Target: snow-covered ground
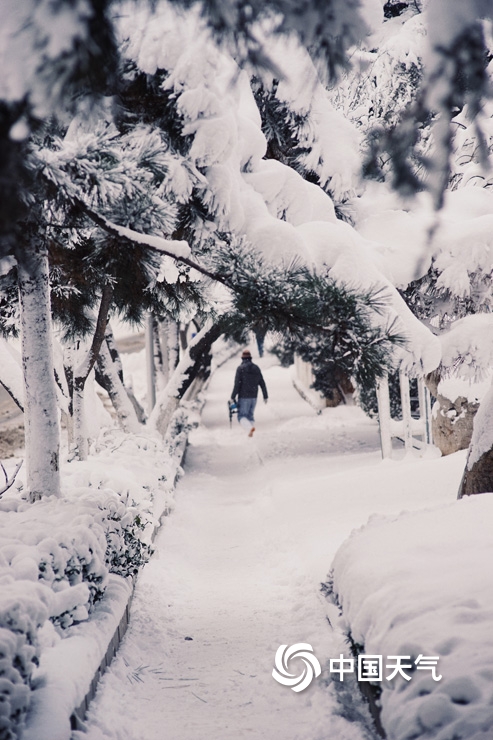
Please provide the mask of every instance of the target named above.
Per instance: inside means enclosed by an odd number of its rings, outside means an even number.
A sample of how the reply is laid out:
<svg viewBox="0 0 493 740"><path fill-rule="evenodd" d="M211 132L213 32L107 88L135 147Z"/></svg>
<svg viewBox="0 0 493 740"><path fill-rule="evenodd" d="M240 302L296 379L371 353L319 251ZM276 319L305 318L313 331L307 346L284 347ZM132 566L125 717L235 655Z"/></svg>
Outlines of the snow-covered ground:
<svg viewBox="0 0 493 740"><path fill-rule="evenodd" d="M377 425L354 406L326 409L320 416L293 390L290 372L261 359L270 398L267 407L259 400L255 438L249 439L235 421L229 429L226 402L231 392L236 359L218 369L211 381L201 426L191 436L185 464L186 475L177 488L176 507L156 541L156 554L139 577L129 630L91 708L86 740L187 740L256 738L361 740L370 737L365 711L329 680L328 661L347 650L341 631L333 630L327 620L330 608L320 591L320 583L325 581L336 550L355 527L361 527L373 513L392 514L454 501L465 459L464 452L444 458L381 461ZM311 644L323 668L322 677L298 694L275 682L271 676L277 647L300 642Z"/></svg>

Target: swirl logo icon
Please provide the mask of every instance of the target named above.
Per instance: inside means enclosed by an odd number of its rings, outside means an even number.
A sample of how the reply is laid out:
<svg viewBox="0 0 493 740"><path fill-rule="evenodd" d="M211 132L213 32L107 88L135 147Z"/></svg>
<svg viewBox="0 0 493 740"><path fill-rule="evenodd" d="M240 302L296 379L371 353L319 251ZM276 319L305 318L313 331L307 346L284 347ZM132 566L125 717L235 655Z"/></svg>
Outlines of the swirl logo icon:
<svg viewBox="0 0 493 740"><path fill-rule="evenodd" d="M280 645L276 652L275 659L275 667L272 672L273 678L282 685L291 687L293 691L300 692L309 686L315 677L318 677L321 673L321 667L318 659L314 656L312 646L305 643L298 643L289 647L286 645ZM301 675L295 675L289 672L288 667L289 661L295 658L301 659L305 665L305 667Z"/></svg>

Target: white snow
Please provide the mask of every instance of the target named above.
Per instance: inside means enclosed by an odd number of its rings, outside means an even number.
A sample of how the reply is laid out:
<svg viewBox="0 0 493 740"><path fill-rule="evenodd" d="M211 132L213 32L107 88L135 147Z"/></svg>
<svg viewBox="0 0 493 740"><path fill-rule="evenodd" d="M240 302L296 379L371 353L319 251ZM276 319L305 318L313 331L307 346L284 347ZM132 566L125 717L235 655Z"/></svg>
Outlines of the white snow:
<svg viewBox="0 0 493 740"><path fill-rule="evenodd" d="M133 242L150 247L166 255L178 258L186 258L190 256L190 247L186 241L180 240L165 239L159 236L139 233L134 230L115 224L103 217L98 217L107 224L108 229Z"/></svg>
<svg viewBox="0 0 493 740"><path fill-rule="evenodd" d="M488 390L491 384L491 375L487 375L481 382L474 382L471 378L467 379L453 375L443 377L438 384L438 393L449 399L454 400L460 397L466 398L469 403L478 403L482 401Z"/></svg>
<svg viewBox="0 0 493 740"><path fill-rule="evenodd" d="M23 740L65 740L70 737L70 716L81 703L90 687L90 683L103 658L128 602L132 586L119 576L111 576L106 589L104 601L97 606L89 622L72 628L69 635L62 639L55 635L42 653L40 664L34 678L34 691L27 724L23 734Z"/></svg>
<svg viewBox="0 0 493 740"><path fill-rule="evenodd" d="M404 509L415 511L454 501L465 459L462 453L441 459L406 458L401 462L381 461L377 425L354 406L326 409L318 416L292 387L290 370L275 366L266 358L259 360L269 391L269 404L257 406L255 436L250 440L236 422L229 430L226 402L232 387L237 360L220 367L211 380L201 426L192 435L185 466L186 473L177 490L175 510L156 541L157 552L138 579L129 631L89 713L88 731L77 736L81 740L162 740L164 727L172 740L201 740L205 737L229 740L233 737L318 739L361 740L368 737L362 724L346 720L348 709L329 677L328 660L346 652L342 631L330 628L326 615L333 621L332 607L319 593L320 583L325 580L334 554L353 528L363 525L373 513L397 515ZM276 651L280 644L309 643L322 664L323 676L298 695L275 682L271 676Z"/></svg>
<svg viewBox="0 0 493 740"><path fill-rule="evenodd" d="M382 721L391 740L407 740L418 737L465 740L488 737L493 727L491 672L493 645L491 638L491 616L493 612L493 572L491 568L493 493L464 499L425 511L406 512L397 517L373 517L367 526L354 533L339 550L334 561L334 589L343 609L343 625L356 643L364 646L363 654L384 656L383 680L377 684L382 688ZM434 680L430 671L415 668L406 672L412 680L397 677L389 682L390 670L385 670L387 656L408 656L407 664L414 664L419 655L438 657L436 676L442 676L441 681Z"/></svg>
<svg viewBox="0 0 493 740"><path fill-rule="evenodd" d="M484 376L488 374L493 364L493 316L489 314L473 314L454 322L450 330L440 336L440 340L442 348L442 356L441 365L446 373L454 372L464 378L481 380Z"/></svg>

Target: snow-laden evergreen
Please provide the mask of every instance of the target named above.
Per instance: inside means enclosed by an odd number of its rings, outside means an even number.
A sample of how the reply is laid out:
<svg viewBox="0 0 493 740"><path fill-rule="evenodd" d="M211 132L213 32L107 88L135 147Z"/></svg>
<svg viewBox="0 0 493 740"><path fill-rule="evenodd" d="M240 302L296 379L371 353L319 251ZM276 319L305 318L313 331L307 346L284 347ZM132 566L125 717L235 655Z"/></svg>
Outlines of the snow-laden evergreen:
<svg viewBox="0 0 493 740"><path fill-rule="evenodd" d="M4 733L18 734L29 704L33 665L48 645L52 623L60 632L86 620L104 591L108 566L126 577L143 563L139 532L148 505L134 507L119 482L100 497L101 476L72 487L74 470L92 470L102 425L114 424L93 390L95 381L108 392L121 433L121 446L168 455L183 431L179 405L211 371L211 345L222 334L244 342L252 329L261 344L268 330L283 334L282 357L296 352L313 366L315 387L337 402L359 385L361 398L386 371L422 375L437 398L433 420L458 429L462 418L472 419L484 389L475 384L449 400L465 377L487 380L491 374L491 174L488 169L492 139L491 79L492 11L488 1L333 2L321 8L319 2L211 2L42 2L5 0L0 33L0 328L6 336L22 335L22 374L16 346L0 344L0 381L26 411L26 495L10 484L20 462L6 470L2 504L6 549L0 544L7 596L0 603L7 668ZM109 323L118 316L132 323L148 321L149 419L128 388ZM460 495L492 490L491 390L477 415ZM434 703L422 722L427 732L456 720L453 708L440 713ZM383 713L384 724L397 738L402 706ZM58 717L66 733L69 708L82 691L75 675L72 694ZM59 659L54 651L37 677L42 682ZM58 676L41 702L54 700ZM171 433L165 448L151 435ZM157 460L149 453L156 489ZM156 374L159 394L151 412ZM60 426L68 436L60 448ZM69 639L58 650L70 654ZM404 732L415 732L415 717Z"/></svg>

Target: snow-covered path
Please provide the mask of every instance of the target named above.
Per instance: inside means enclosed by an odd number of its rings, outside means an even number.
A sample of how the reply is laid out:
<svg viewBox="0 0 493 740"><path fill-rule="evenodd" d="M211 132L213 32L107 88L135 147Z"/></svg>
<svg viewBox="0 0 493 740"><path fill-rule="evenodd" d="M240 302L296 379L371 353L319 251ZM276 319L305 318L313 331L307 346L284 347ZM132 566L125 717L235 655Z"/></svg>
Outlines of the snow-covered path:
<svg viewBox="0 0 493 740"><path fill-rule="evenodd" d="M123 740L229 740L246 737L261 740L314 740L331 737L340 740L359 740L369 736L362 725L343 718L334 687L326 688L328 657L337 657L344 648L341 633L332 630L327 621L327 605L318 586L326 577L335 550L355 526L365 523L372 512L393 512L427 505L430 481L435 490L433 503L450 498L449 488L441 483L436 460L431 468L427 461L398 463L402 484L396 488L395 463L381 463L377 426L354 407L327 409L320 417L295 393L288 371L265 363L264 374L271 396L268 406L258 403L256 436L249 440L236 423L229 429L226 406L236 364L233 360L215 374L210 385L202 425L192 434L185 464L186 474L177 489L176 508L156 540L156 554L138 579L129 631L92 707L88 733L90 740L106 737ZM325 670L321 677L300 695L276 683L271 676L275 652L280 644L310 643ZM419 472L413 482L407 467ZM421 475L428 485L420 485Z"/></svg>

